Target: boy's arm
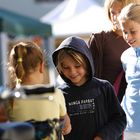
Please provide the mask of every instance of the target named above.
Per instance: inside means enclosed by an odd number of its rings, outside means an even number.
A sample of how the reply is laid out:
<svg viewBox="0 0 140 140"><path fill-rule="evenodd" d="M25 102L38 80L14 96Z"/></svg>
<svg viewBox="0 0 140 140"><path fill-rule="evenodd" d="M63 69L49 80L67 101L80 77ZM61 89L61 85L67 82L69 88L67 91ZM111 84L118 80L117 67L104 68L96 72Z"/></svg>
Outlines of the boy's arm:
<svg viewBox="0 0 140 140"><path fill-rule="evenodd" d="M105 92L105 94L108 105L107 106L108 108L106 113L108 116L108 123L105 124L107 125L105 125L99 130L97 135L102 137L104 140L108 140L119 139L120 136L122 135L127 123L126 120L126 115L119 102L114 92L113 86L109 83L107 83L105 87L106 94Z"/></svg>

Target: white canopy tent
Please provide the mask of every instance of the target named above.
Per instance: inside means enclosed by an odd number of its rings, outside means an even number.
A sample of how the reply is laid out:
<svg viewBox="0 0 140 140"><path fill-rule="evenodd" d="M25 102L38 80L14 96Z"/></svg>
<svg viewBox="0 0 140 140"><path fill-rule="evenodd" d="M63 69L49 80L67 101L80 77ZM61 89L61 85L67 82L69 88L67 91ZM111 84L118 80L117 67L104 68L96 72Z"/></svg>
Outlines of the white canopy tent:
<svg viewBox="0 0 140 140"><path fill-rule="evenodd" d="M81 35L85 35L90 34L93 32L98 32L102 30L106 30L110 29L111 26L110 23L105 14L104 8L102 7L97 3L93 0L66 0L59 5L53 10L49 13L43 16L40 20L45 23L49 23L52 25L53 35L57 37L71 35L76 34Z"/></svg>

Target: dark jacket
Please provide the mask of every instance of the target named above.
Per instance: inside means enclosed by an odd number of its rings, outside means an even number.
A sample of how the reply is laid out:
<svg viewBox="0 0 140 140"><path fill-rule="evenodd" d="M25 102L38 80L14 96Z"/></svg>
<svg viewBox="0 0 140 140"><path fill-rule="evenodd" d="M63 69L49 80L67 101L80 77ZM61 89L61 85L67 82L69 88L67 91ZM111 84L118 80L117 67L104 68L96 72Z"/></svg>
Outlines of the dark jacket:
<svg viewBox="0 0 140 140"><path fill-rule="evenodd" d="M56 67L57 63L57 53L58 55L60 49L68 48L79 52L84 55L87 59L89 63L89 67L90 75L88 81L81 86L76 86L71 83L64 75L61 75L62 79L66 82L64 84L60 86L60 87L64 94L66 100L67 110L70 117L72 126L72 130L71 133L65 136L65 140L93 140L96 135L100 135L103 139L104 140L119 140L126 125L126 118L125 114L120 105L119 102L114 93L114 90L112 86L108 81L95 78L94 75L94 68L91 53L86 43L81 39L77 37L70 37L66 39L65 39L55 51L53 54L53 61Z"/></svg>
<svg viewBox="0 0 140 140"><path fill-rule="evenodd" d="M123 38L122 36L118 36L114 31L102 31L102 32L94 34L94 33L91 35L88 44L89 42L89 47L91 51L93 59L94 59L95 73L95 77L107 80L115 87L117 96L120 102L122 101L123 96L125 93L126 86L127 86L125 78L125 74L123 70L122 64L120 58L123 51L130 47Z"/></svg>

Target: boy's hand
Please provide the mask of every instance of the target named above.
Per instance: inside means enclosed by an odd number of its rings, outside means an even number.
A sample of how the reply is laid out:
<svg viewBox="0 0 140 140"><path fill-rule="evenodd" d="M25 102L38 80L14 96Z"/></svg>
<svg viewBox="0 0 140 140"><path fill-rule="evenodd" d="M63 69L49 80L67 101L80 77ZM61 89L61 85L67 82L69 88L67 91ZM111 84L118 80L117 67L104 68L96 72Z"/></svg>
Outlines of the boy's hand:
<svg viewBox="0 0 140 140"><path fill-rule="evenodd" d="M62 134L65 135L66 135L70 133L72 128L71 127L70 119L68 115L66 115L64 119L64 128L62 130Z"/></svg>

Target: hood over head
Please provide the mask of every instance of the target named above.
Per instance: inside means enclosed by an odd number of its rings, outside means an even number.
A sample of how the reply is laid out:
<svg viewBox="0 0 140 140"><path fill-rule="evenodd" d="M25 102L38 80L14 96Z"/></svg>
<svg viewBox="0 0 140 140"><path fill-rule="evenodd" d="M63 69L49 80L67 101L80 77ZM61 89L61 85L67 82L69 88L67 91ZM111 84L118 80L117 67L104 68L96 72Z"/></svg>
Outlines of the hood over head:
<svg viewBox="0 0 140 140"><path fill-rule="evenodd" d="M93 60L92 55L90 51L86 42L81 38L77 36L71 36L67 38L63 41L62 42L57 49L53 52L52 56L53 62L56 68L57 66L57 60L58 54L61 49L69 49L74 50L80 53L86 57L88 61L90 66L89 70L91 71L90 77L91 79L94 75L94 71ZM61 78L66 82L68 82L68 81L64 75L60 74Z"/></svg>

